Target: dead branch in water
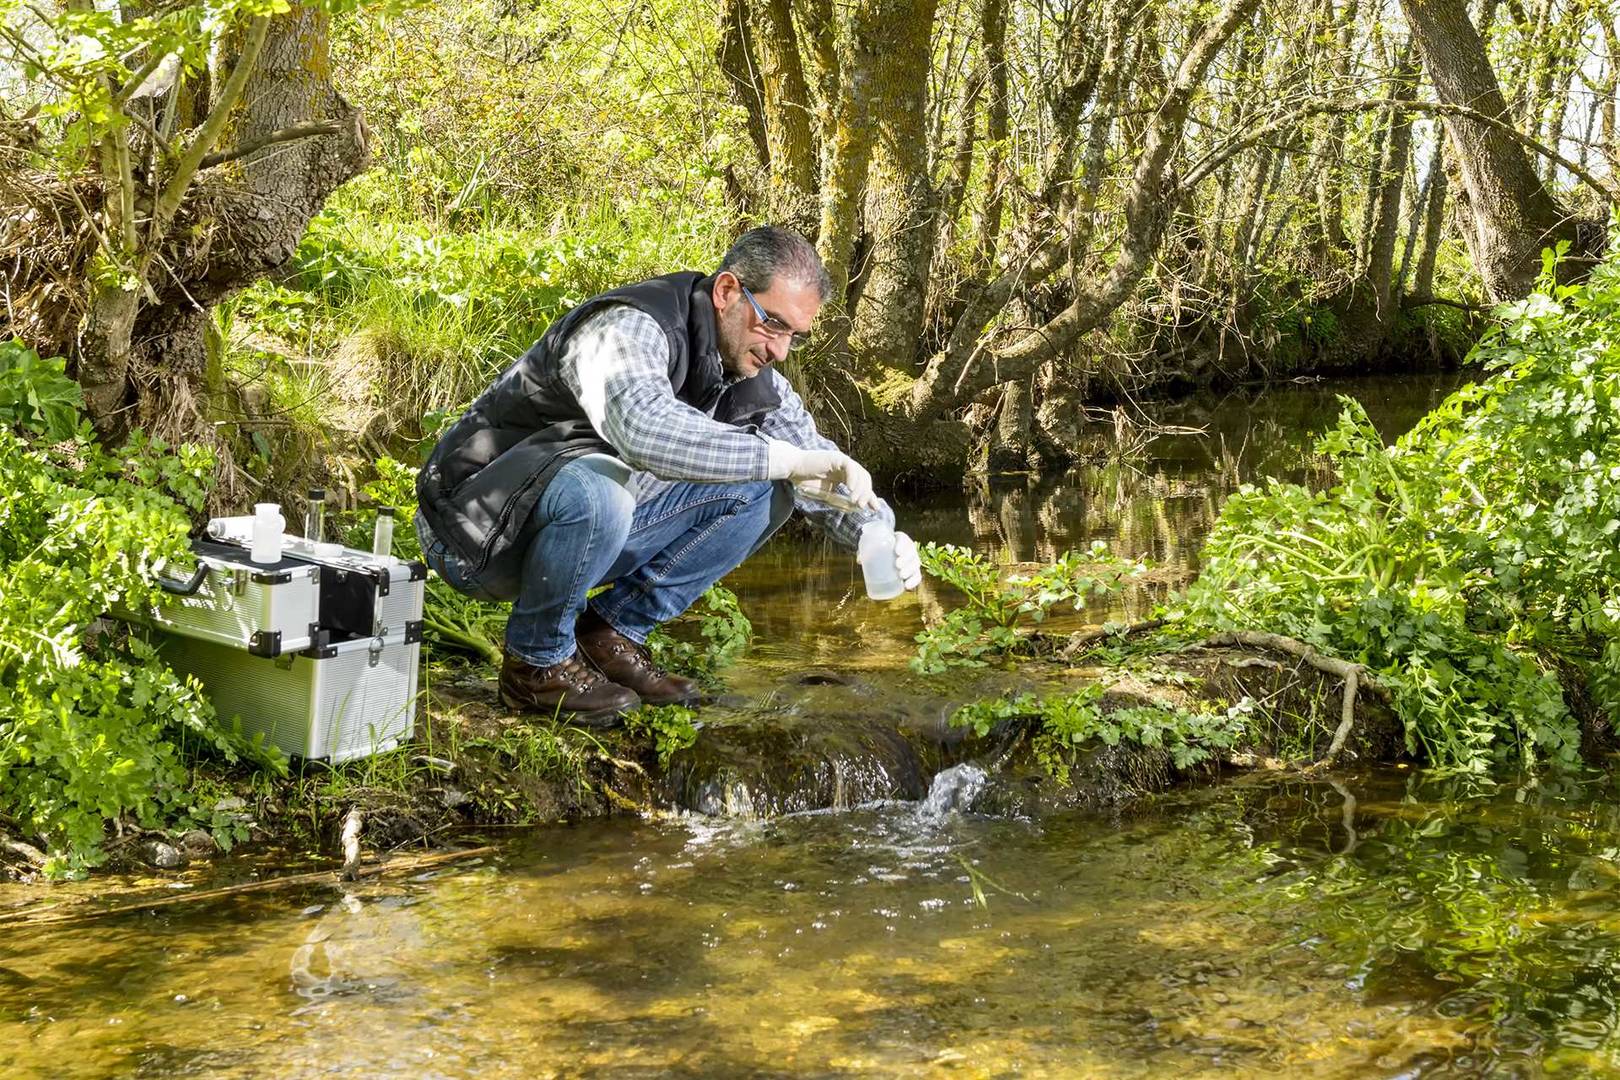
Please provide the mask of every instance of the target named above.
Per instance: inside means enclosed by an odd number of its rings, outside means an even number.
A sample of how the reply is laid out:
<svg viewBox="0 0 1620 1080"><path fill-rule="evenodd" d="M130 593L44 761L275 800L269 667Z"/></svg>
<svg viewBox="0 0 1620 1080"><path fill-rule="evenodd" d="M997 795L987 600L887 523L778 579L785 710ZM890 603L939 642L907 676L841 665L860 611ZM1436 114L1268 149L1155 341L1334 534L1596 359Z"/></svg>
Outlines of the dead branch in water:
<svg viewBox="0 0 1620 1080"><path fill-rule="evenodd" d="M107 908L76 906L71 910L61 911L54 906L44 909L0 914L0 925L39 925L84 921L195 902L203 902L246 893L265 892L298 885L335 882L333 871L323 870L277 877L197 892L156 897ZM356 879L379 877L415 871L427 867L493 853L497 848L491 845L393 860L357 869Z"/></svg>

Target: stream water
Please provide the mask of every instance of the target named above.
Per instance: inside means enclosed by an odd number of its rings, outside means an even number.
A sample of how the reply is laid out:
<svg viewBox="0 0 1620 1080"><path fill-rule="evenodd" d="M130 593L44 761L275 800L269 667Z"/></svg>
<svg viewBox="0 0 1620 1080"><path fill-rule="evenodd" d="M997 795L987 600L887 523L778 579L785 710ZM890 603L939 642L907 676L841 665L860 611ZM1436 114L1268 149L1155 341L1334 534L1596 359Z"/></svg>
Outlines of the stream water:
<svg viewBox="0 0 1620 1080"><path fill-rule="evenodd" d="M54 926L0 929L0 1074L7 1076L1078 1076L1265 1075L1350 1077L1620 1075L1620 793L1607 775L1465 783L1401 768L1309 780L1253 775L1148 800L1111 815L1060 813L1029 821L965 813L983 774L962 765L936 775L923 798L764 818L621 819L484 834L494 853L401 880L295 886ZM974 544L1017 562L1099 539L1187 573L1222 497L1262 471L1310 479L1309 436L1334 415L1333 391L1356 393L1390 433L1410 423L1450 385L1427 378L1285 388L1159 418L1209 426L1208 437L1163 439L1135 466L1076 470L1059 485L1007 487L903 510L902 524L920 538ZM902 670L926 595L881 606L864 601L848 557L784 536L734 578L759 637L733 675L738 703L768 704L791 675L813 669L850 677L825 688L882 709L922 693ZM306 868L265 852L149 884L176 892ZM40 887L0 887L0 910L52 897ZM1122 603L1145 605L1154 585Z"/></svg>

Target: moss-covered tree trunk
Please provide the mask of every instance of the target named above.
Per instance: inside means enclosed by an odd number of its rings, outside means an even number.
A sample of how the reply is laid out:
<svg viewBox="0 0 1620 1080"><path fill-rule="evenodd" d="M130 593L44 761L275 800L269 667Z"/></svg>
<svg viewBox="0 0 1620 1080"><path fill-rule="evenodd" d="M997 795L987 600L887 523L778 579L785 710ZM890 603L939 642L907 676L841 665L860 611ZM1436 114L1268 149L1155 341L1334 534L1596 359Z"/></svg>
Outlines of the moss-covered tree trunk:
<svg viewBox="0 0 1620 1080"><path fill-rule="evenodd" d="M937 0L882 0L883 15L872 24L874 60L870 121L875 128L876 138L865 198L865 224L871 239L864 284L854 318L850 344L857 369L869 372L885 366L908 369L916 353L923 318L927 272L931 259L935 226L933 193L930 181L927 112L931 33Z"/></svg>
<svg viewBox="0 0 1620 1080"><path fill-rule="evenodd" d="M800 57L800 50L788 0L755 0L754 7L759 23L753 39L758 48L760 78L763 90L765 130L769 149L770 169L769 215L772 220L810 233L816 225L815 200L818 158L809 89Z"/></svg>

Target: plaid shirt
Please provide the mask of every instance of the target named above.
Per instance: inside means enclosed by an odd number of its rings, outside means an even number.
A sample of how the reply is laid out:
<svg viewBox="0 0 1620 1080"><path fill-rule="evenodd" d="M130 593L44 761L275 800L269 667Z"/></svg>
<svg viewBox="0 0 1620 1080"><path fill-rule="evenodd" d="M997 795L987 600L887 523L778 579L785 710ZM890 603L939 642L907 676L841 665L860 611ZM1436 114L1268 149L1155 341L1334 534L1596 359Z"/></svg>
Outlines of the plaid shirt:
<svg viewBox="0 0 1620 1080"><path fill-rule="evenodd" d="M669 346L655 319L628 305L614 304L587 318L572 334L560 360L562 377L596 430L636 472L629 484L639 503L647 501L679 481L723 483L768 480L768 450L764 437L717 421L676 398L668 374ZM761 376L773 380L781 402L760 424L761 434L810 450L838 450L836 444L821 435L799 396L780 373L769 367ZM895 520L886 502L879 512L837 510L800 496L794 505L838 543L855 548L861 526L873 520Z"/></svg>

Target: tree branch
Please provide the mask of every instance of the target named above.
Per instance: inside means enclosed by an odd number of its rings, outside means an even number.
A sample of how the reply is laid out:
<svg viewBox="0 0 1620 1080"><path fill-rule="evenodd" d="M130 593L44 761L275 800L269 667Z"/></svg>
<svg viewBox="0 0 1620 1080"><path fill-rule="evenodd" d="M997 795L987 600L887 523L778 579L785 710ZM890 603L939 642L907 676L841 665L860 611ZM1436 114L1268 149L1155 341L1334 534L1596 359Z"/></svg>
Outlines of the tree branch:
<svg viewBox="0 0 1620 1080"><path fill-rule="evenodd" d="M250 23L242 50L212 109L195 138L182 155L171 178L154 202L148 240L149 250L141 268L143 276L152 254L159 246L203 160L223 132L229 116L240 99L268 34L270 16L259 15Z"/></svg>
<svg viewBox="0 0 1620 1080"><path fill-rule="evenodd" d="M343 133L345 126L341 120L321 120L304 122L270 132L258 138L226 150L208 154L200 161L199 170L206 169L244 157L271 145L307 138Z"/></svg>
<svg viewBox="0 0 1620 1080"><path fill-rule="evenodd" d="M1579 164L1501 120L1470 108L1438 102L1384 98L1352 102L1320 102L1305 106L1268 122L1248 135L1209 154L1189 171L1168 197L1178 199L1184 197L1235 155L1270 137L1279 130L1296 125L1302 120L1314 115L1339 114L1397 109L1468 119L1502 132L1526 148L1553 161L1596 190L1611 202L1620 204L1620 190L1595 176Z"/></svg>

